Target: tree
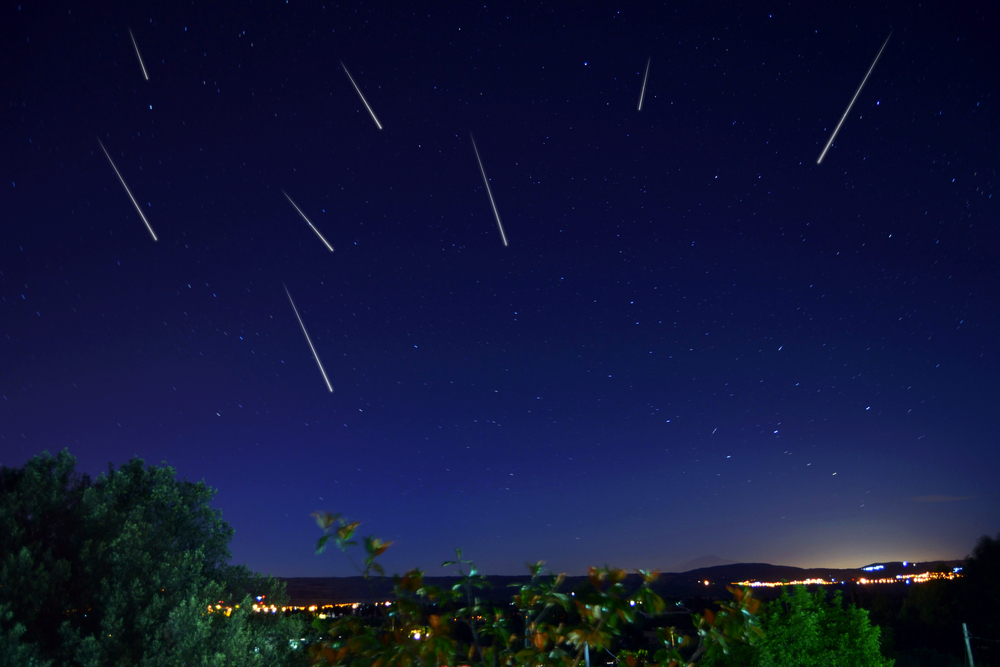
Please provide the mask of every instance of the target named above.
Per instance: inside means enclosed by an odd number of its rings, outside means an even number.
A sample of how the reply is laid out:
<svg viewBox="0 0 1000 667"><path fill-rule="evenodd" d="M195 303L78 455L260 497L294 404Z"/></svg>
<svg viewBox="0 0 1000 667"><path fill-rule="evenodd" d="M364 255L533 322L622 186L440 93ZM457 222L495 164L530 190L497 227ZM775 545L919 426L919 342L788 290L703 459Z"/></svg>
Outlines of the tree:
<svg viewBox="0 0 1000 667"><path fill-rule="evenodd" d="M766 605L761 623L763 638L752 646L741 646L727 656L711 650L706 664L715 667L722 667L750 665L754 667L805 667L814 665L828 667L892 667L893 661L883 656L880 649L880 629L870 623L867 611L852 605L844 607L839 589L830 600L822 589L810 594L804 586L784 589L780 598Z"/></svg>
<svg viewBox="0 0 1000 667"><path fill-rule="evenodd" d="M17 623L12 623L12 614L5 605L0 605L0 667L48 667L52 663L40 659L36 647L21 641L21 637L26 631L24 625Z"/></svg>
<svg viewBox="0 0 1000 667"><path fill-rule="evenodd" d="M962 594L963 603L961 612L964 617L957 621L966 621L972 634L992 642L1000 641L1000 611L996 602L1000 597L1000 534L995 538L985 535L978 540L971 554L967 556L963 571ZM957 625L954 629L956 636L959 631Z"/></svg>
<svg viewBox="0 0 1000 667"><path fill-rule="evenodd" d="M250 591L267 594L269 600L283 594L283 585L228 564L233 530L209 504L215 492L204 484L177 480L173 468L146 466L138 458L93 480L75 472L75 459L66 450L53 457L45 452L18 469L0 467L0 534L10 537L0 542L0 603L9 609L7 640L58 665L159 665L202 664L237 665L270 653L268 664L284 664L295 657L287 639L301 635L298 622L293 619L249 613ZM234 610L230 615L208 611L221 600Z"/></svg>

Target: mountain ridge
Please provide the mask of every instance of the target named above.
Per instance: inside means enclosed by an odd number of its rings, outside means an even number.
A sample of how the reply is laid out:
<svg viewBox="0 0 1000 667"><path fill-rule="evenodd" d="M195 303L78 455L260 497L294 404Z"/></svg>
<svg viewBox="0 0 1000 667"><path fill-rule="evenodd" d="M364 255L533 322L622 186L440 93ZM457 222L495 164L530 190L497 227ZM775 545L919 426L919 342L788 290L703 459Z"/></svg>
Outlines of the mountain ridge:
<svg viewBox="0 0 1000 667"><path fill-rule="evenodd" d="M661 573L652 587L660 596L672 598L697 596L702 597L722 597L728 595L727 587L736 582L751 581L774 582L821 579L849 584L862 579L894 578L898 575L903 575L961 567L964 562L958 559L921 562L888 562L853 568L804 568L764 563L732 563L698 568L682 572ZM384 601L392 599L392 578L372 578L367 580L360 576L347 577L276 577L285 583L291 605L299 606ZM525 575L485 575L492 587L478 593L479 597L496 603L509 601L513 591L509 586L527 583L531 577ZM424 576L425 585L449 589L460 580L458 576ZM566 576L565 590L573 590L586 582L586 575ZM630 589L640 586L641 578L636 574L629 574L624 583ZM862 568L881 565L880 569L868 571Z"/></svg>

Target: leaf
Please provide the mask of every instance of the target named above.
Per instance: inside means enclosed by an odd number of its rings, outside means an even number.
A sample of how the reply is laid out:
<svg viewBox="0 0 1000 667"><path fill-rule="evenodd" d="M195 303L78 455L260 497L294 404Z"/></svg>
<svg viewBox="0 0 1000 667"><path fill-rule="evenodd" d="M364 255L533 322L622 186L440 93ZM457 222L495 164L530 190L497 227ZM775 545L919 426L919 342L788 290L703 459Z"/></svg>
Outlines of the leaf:
<svg viewBox="0 0 1000 667"><path fill-rule="evenodd" d="M328 530L341 515L339 513L334 515L328 512L315 511L309 515L314 517L319 527L324 530Z"/></svg>
<svg viewBox="0 0 1000 667"><path fill-rule="evenodd" d="M658 579L660 572L659 570L647 570L637 569L636 571L642 578L644 584L648 585L654 582Z"/></svg>
<svg viewBox="0 0 1000 667"><path fill-rule="evenodd" d="M402 578L398 579L397 585L401 590L414 593L422 586L422 580L423 572L418 569L412 569L403 576Z"/></svg>
<svg viewBox="0 0 1000 667"><path fill-rule="evenodd" d="M532 578L537 577L541 572L545 561L539 561L533 564L526 562L526 565Z"/></svg>
<svg viewBox="0 0 1000 667"><path fill-rule="evenodd" d="M362 524L356 521L351 523L342 523L340 528L337 531L338 538L343 541L350 540L357 528Z"/></svg>
<svg viewBox="0 0 1000 667"><path fill-rule="evenodd" d="M367 536L365 539L365 549L368 554L370 559L373 559L385 552L392 543L391 541L383 542L379 539L373 536Z"/></svg>

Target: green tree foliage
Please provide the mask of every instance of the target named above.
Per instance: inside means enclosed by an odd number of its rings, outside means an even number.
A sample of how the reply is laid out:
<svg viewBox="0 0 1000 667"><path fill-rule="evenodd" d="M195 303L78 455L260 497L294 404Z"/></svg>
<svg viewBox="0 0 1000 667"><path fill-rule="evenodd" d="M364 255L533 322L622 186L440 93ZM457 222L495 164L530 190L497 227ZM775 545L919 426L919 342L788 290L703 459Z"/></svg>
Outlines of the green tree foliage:
<svg viewBox="0 0 1000 667"><path fill-rule="evenodd" d="M12 621L13 614L8 609L7 605L0 605L0 667L47 667L52 663L40 659L36 647L30 644L21 641L21 637L26 631L23 625Z"/></svg>
<svg viewBox="0 0 1000 667"><path fill-rule="evenodd" d="M575 591L565 590L565 577L543 573L543 563L529 564L530 582L516 585L511 606L504 608L483 604L476 592L490 585L471 561L464 560L459 549L456 559L442 565L458 568L459 580L450 590L424 584L423 572L415 569L394 578L394 601L381 608L385 615L374 619L351 615L328 620L316 619L313 626L322 636L309 649L314 663L348 667L432 667L456 664L515 667L579 667L589 653L613 649L626 630L638 623L640 617L654 618L664 611L665 603L651 588L656 572L639 571L641 585L625 586L626 572L615 568L591 568L585 586ZM628 667L676 667L697 662L711 646L722 653L758 637L755 614L758 604L747 589L733 589L733 600L718 604L718 609L692 615L695 636L685 635L673 627L659 627L655 649L644 653L632 653L624 658ZM355 542L351 539L359 524L328 513L313 513L324 534L318 541L317 552L321 552L331 540L346 552ZM370 535L364 539L365 559L364 577L383 570L376 560L390 545Z"/></svg>
<svg viewBox="0 0 1000 667"><path fill-rule="evenodd" d="M1000 534L995 538L985 535L980 538L965 563L962 584L962 608L963 616L960 620L966 622L972 635L982 638L990 642L1000 642L1000 608L997 603L1000 598Z"/></svg>
<svg viewBox="0 0 1000 667"><path fill-rule="evenodd" d="M889 611L872 610L873 617L877 614L880 621L892 634L892 654L897 658L897 667L916 667L921 665L940 667L964 663L964 650L961 628L963 612L960 598L964 581L933 580L922 584L909 586L895 618L891 618Z"/></svg>
<svg viewBox="0 0 1000 667"><path fill-rule="evenodd" d="M35 655L56 665L91 666L284 664L295 658L288 639L301 633L296 620L250 613L250 592L268 595L268 601L283 594L282 585L229 564L232 529L209 504L215 492L204 484L176 480L173 468L146 466L138 458L93 480L75 472L75 459L64 450L54 457L45 452L18 469L0 467L0 565L0 603L10 618L0 621L3 639L28 657L18 664L28 665ZM234 609L231 615L208 609L221 601Z"/></svg>
<svg viewBox="0 0 1000 667"><path fill-rule="evenodd" d="M780 598L766 605L761 621L763 638L751 646L741 646L727 655L712 650L705 663L713 667L734 667L738 666L767 667L893 667L893 661L883 656L880 647L880 629L870 623L867 611L852 605L844 606L839 589L829 600L825 591L821 589L811 594L803 585L793 589L785 588Z"/></svg>

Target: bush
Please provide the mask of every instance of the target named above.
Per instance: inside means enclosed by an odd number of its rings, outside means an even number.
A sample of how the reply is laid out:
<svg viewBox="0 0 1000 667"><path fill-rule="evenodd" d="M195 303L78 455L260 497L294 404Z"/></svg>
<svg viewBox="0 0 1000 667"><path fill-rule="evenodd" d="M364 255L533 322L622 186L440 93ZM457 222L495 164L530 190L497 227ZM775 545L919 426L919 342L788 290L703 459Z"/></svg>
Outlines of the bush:
<svg viewBox="0 0 1000 667"><path fill-rule="evenodd" d="M880 647L880 629L870 624L867 611L852 605L844 607L839 589L829 600L825 591L821 589L811 594L804 586L784 589L780 598L768 604L762 614L761 625L764 637L754 645L743 647L727 656L715 651L711 652L705 664L715 667L730 667L750 665L754 667L797 667L814 665L828 667L893 667L893 661L883 656Z"/></svg>
<svg viewBox="0 0 1000 667"><path fill-rule="evenodd" d="M329 664L341 667L427 667L459 664L488 666L577 667L594 651L611 650L629 627L637 625L642 617L656 618L664 611L665 603L650 587L657 573L639 570L641 585L629 588L625 585L626 571L614 568L591 568L585 585L574 592L564 590L565 576L545 574L541 562L528 566L531 577L527 584L516 584L511 606L504 608L483 604L476 592L489 584L471 561L463 560L459 549L457 558L442 565L458 568L459 580L450 590L426 585L419 569L394 578L394 599L377 619L347 616L329 620L316 619L313 626L323 636L309 648L314 664ZM722 653L757 637L755 612L758 604L748 589L732 589L733 600L720 603L718 610L691 615L696 636L687 636L673 627L657 628L657 645L650 660L647 652L622 655L628 667L669 667L697 662L711 646ZM331 540L344 551L357 544L352 538L359 524L328 513L313 514L324 533L316 547L321 552ZM364 539L365 566L361 574L384 573L376 559L391 545L371 536Z"/></svg>

